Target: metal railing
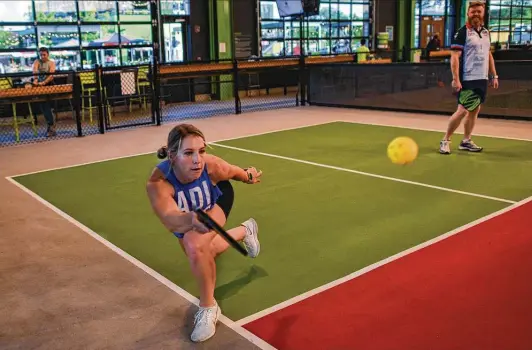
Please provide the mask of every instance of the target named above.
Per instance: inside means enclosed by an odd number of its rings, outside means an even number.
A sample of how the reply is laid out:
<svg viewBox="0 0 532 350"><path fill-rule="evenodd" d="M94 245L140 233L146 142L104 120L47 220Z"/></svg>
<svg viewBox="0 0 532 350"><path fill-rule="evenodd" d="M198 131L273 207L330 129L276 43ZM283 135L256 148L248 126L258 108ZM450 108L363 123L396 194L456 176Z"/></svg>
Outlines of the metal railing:
<svg viewBox="0 0 532 350"><path fill-rule="evenodd" d="M451 113L456 107L456 97L452 94L449 62L398 63L386 57L357 64L356 54L348 55L270 58L192 62L173 64L160 64L155 60L152 64L140 66L104 67L81 71L57 72L53 74L53 85L35 86L33 72L0 76L0 146L101 133L114 129L175 122L181 120L305 105L337 106L431 113ZM526 120L532 119L532 61L501 61L496 63L500 79L500 89L490 89L481 115Z"/></svg>
<svg viewBox="0 0 532 350"><path fill-rule="evenodd" d="M105 132L109 130L146 125L156 125L191 118L207 117L220 114L229 114L299 105L301 61L297 58L276 58L257 61L236 60L169 64L154 64L139 66L97 67L89 70L56 72L45 76L53 76L52 84L41 86L33 85L34 73L28 72L0 76L0 146L40 141L50 138L64 138Z"/></svg>

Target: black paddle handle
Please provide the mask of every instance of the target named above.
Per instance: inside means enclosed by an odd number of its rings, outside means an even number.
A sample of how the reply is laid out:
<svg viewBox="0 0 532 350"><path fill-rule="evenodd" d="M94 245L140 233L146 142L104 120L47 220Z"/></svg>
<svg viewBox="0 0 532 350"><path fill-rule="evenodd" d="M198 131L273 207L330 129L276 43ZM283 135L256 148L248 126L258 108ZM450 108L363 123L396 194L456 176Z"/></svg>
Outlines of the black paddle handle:
<svg viewBox="0 0 532 350"><path fill-rule="evenodd" d="M197 215L200 222L201 222L210 229L213 230L222 236L229 244L243 255L247 257L248 253L247 250L243 247L233 238L219 225L206 213L200 209L196 209L195 212Z"/></svg>

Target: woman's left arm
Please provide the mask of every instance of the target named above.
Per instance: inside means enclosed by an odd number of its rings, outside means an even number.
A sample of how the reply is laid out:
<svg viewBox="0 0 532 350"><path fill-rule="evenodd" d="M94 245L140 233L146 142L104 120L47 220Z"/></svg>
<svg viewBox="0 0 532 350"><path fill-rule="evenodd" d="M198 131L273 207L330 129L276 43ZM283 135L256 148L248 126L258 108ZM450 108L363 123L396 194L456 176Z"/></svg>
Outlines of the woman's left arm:
<svg viewBox="0 0 532 350"><path fill-rule="evenodd" d="M231 164L220 158L213 155L207 154L204 158L209 171L209 175L214 182L218 182L228 180L234 180L243 182L249 184L260 182L260 178L262 174L262 171L258 171L253 167L243 169L237 166Z"/></svg>

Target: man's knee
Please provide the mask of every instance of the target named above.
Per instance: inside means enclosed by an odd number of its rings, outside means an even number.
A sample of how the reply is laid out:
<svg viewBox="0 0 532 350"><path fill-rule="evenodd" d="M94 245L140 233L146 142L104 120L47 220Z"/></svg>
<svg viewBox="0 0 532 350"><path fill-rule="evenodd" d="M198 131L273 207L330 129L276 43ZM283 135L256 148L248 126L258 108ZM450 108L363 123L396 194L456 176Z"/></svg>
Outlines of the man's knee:
<svg viewBox="0 0 532 350"><path fill-rule="evenodd" d="M470 111L467 111L467 113L466 117L471 119L475 119L478 115L480 110L480 105L474 109Z"/></svg>
<svg viewBox="0 0 532 350"><path fill-rule="evenodd" d="M466 108L463 105L459 104L455 112L455 116L456 116L461 119L462 119L467 116L468 112Z"/></svg>

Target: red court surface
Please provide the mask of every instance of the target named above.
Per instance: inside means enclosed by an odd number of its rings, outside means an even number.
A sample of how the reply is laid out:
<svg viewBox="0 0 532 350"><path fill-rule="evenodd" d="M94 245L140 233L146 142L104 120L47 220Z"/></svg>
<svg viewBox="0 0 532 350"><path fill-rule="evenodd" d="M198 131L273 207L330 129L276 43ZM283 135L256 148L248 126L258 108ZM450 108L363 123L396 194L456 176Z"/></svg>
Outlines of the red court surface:
<svg viewBox="0 0 532 350"><path fill-rule="evenodd" d="M532 202L523 205L470 228L435 244L410 254L349 281L243 326L279 349L364 349L424 349L483 349L532 349Z"/></svg>

